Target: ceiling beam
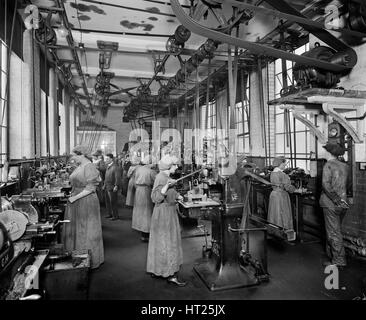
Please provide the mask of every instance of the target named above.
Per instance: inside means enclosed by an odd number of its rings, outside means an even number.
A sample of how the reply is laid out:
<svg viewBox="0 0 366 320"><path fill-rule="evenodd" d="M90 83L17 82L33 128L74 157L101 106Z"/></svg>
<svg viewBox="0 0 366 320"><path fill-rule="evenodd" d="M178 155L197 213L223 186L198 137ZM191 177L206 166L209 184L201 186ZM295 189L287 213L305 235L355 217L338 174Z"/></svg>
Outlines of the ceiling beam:
<svg viewBox="0 0 366 320"><path fill-rule="evenodd" d="M162 37L167 38L171 36L171 34L162 34L144 33L140 33L124 32L120 32L104 30L90 29L71 28L71 30L76 31L82 32L107 34L118 35L130 35L134 36L151 37Z"/></svg>
<svg viewBox="0 0 366 320"><path fill-rule="evenodd" d="M166 51L152 50L141 51L137 51L133 49L129 50L127 49L125 50L117 50L113 51L113 54L121 54L142 55L148 55L150 56L154 54L157 55L163 55L167 54L174 55ZM96 47L84 47L84 48L76 46L75 49L79 51L94 52L100 52L104 50L102 50ZM72 47L64 45L55 45L51 46L48 46L49 48L59 50L68 50L72 49ZM189 50L183 50L183 56L191 56L195 51L196 50L191 50L187 49Z"/></svg>
<svg viewBox="0 0 366 320"><path fill-rule="evenodd" d="M115 76L111 79L121 80L126 79L136 79L134 80L138 79L136 78L144 80L145 79L147 80L151 78L152 77L137 77L133 75L128 75L130 76L125 75L121 75L119 76ZM165 80L169 80L170 78L171 77L162 76L158 76L158 79L163 81ZM97 75L89 75L89 79L94 78L96 78ZM73 74L74 77L78 77L78 75L77 74Z"/></svg>
<svg viewBox="0 0 366 320"><path fill-rule="evenodd" d="M111 70L115 75L115 77L127 77L142 78L146 78L150 79L155 74L153 70L151 71L139 71L128 69L111 69ZM94 67L88 66L87 71L85 66L81 66L84 74L86 73L92 76L97 76L100 72L100 68L98 67ZM163 76L169 78L175 76L175 73L167 73Z"/></svg>

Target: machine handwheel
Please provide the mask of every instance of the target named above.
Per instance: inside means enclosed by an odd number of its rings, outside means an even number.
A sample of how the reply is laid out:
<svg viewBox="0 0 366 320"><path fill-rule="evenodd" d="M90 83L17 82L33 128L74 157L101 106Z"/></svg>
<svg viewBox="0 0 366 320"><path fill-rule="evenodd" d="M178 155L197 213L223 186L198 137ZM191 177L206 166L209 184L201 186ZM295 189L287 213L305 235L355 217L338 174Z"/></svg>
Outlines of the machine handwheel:
<svg viewBox="0 0 366 320"><path fill-rule="evenodd" d="M57 41L57 39L55 31L51 28L46 25L44 25L44 28L35 30L35 37L38 43L43 44L46 42L47 45L55 45Z"/></svg>

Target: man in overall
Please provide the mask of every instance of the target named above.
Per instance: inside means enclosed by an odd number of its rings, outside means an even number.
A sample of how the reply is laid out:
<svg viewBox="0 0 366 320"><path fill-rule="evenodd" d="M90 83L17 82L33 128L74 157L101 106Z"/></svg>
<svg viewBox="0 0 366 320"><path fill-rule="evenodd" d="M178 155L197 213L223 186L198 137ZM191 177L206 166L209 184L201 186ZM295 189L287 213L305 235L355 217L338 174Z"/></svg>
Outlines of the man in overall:
<svg viewBox="0 0 366 320"><path fill-rule="evenodd" d="M347 164L338 160L338 157L343 155L345 151L343 147L337 143L328 143L323 147L327 152L327 161L323 168L322 181L322 191L320 199L320 205L323 209L326 233L326 251L329 261L325 261L323 265L335 265L339 267L346 267L346 258L341 229L342 222L349 206L347 202L347 182L349 173L349 169Z"/></svg>
<svg viewBox="0 0 366 320"><path fill-rule="evenodd" d="M121 190L121 175L120 170L118 166L114 161L114 156L111 154L107 154L105 157L105 162L107 166L105 175L104 186L106 202L106 206L109 215L106 217L112 219L110 220L115 220L119 219L118 210L118 190Z"/></svg>

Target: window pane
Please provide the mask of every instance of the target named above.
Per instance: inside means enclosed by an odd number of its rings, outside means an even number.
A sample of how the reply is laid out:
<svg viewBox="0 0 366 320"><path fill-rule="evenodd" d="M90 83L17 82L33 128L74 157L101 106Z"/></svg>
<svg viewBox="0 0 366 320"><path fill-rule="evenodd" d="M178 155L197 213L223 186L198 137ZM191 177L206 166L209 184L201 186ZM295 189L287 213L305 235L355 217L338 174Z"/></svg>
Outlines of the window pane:
<svg viewBox="0 0 366 320"><path fill-rule="evenodd" d="M296 131L305 131L307 127L304 125L306 124L304 124L298 120L295 120Z"/></svg>
<svg viewBox="0 0 366 320"><path fill-rule="evenodd" d="M1 98L5 99L3 98L5 98L6 84L7 79L6 78L6 74L2 72L1 73Z"/></svg>
<svg viewBox="0 0 366 320"><path fill-rule="evenodd" d="M309 173L310 167L309 168L310 164L310 161L308 160L298 160L297 158L296 162L296 166L299 168L304 169L306 173Z"/></svg>
<svg viewBox="0 0 366 320"><path fill-rule="evenodd" d="M1 44L1 70L6 72L7 70L6 71L7 63L7 49L5 45L3 44Z"/></svg>
<svg viewBox="0 0 366 320"><path fill-rule="evenodd" d="M276 76L275 83L275 94L279 94L282 88L282 82L279 77L280 76Z"/></svg>
<svg viewBox="0 0 366 320"><path fill-rule="evenodd" d="M5 100L1 99L0 100L0 114L2 114L2 111L5 106Z"/></svg>
<svg viewBox="0 0 366 320"><path fill-rule="evenodd" d="M284 143L284 134L276 134L276 153L283 153L285 148Z"/></svg>
<svg viewBox="0 0 366 320"><path fill-rule="evenodd" d="M275 62L275 73L278 74L282 72L282 68L281 59L277 59Z"/></svg>
<svg viewBox="0 0 366 320"><path fill-rule="evenodd" d="M288 73L290 73L289 70L290 68L291 70L293 66L293 62L291 61L286 61L286 65Z"/></svg>
<svg viewBox="0 0 366 320"><path fill-rule="evenodd" d="M249 153L250 152L249 137L245 136L244 138L244 142L245 146L244 151L245 153Z"/></svg>
<svg viewBox="0 0 366 320"><path fill-rule="evenodd" d="M238 134L243 134L244 130L243 125L243 123L239 123L238 126Z"/></svg>
<svg viewBox="0 0 366 320"><path fill-rule="evenodd" d="M249 132L248 123L246 120L244 123L244 132Z"/></svg>
<svg viewBox="0 0 366 320"><path fill-rule="evenodd" d="M1 147L1 153L5 153L6 155L7 151L7 143L6 145L7 137L7 128L2 127L1 130L1 135L2 133L1 140L2 140Z"/></svg>
<svg viewBox="0 0 366 320"><path fill-rule="evenodd" d="M306 152L306 147L305 132L298 132L294 135L296 135L296 153L300 153L305 154Z"/></svg>
<svg viewBox="0 0 366 320"><path fill-rule="evenodd" d="M288 85L294 84L293 83L293 71L291 68L288 72L288 78L287 82L288 80Z"/></svg>
<svg viewBox="0 0 366 320"><path fill-rule="evenodd" d="M284 130L284 114L280 114L275 116L275 127L276 133L282 133L286 132Z"/></svg>
<svg viewBox="0 0 366 320"><path fill-rule="evenodd" d="M237 142L238 142L237 145L237 152L242 154L243 152L244 154L244 147L243 142L244 144L244 138L242 137L238 137Z"/></svg>

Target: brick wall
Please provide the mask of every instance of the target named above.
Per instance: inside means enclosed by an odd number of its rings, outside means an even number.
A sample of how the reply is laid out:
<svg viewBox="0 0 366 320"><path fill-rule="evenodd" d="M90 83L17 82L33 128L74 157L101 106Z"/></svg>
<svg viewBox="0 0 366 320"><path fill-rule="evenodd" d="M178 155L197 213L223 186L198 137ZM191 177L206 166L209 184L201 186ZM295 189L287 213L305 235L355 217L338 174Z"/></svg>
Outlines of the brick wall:
<svg viewBox="0 0 366 320"><path fill-rule="evenodd" d="M366 239L366 200L365 202L366 194L366 171L362 170L359 170L359 163L356 163L355 167L354 180L354 203L349 210L343 222L343 229L344 233L354 237L360 237Z"/></svg>

